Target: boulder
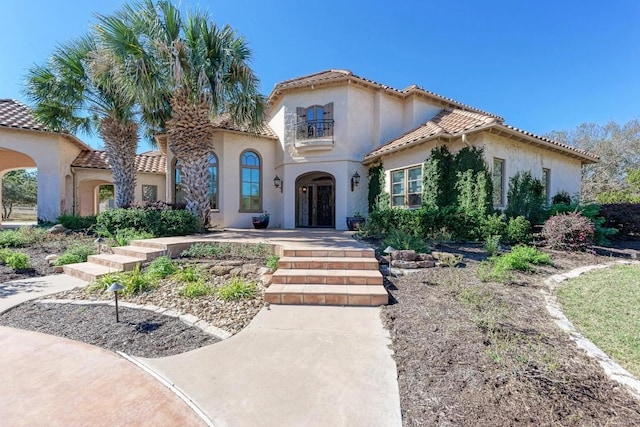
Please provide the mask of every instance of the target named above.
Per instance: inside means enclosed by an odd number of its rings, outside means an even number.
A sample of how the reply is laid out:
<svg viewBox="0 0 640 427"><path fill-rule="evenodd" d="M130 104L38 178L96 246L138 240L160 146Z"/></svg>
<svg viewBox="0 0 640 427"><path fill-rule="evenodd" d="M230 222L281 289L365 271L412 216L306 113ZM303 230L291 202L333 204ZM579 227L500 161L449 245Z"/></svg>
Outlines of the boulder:
<svg viewBox="0 0 640 427"><path fill-rule="evenodd" d="M447 252L439 252L435 251L431 253L431 254L435 260L437 260L446 263L458 262L463 258L460 255Z"/></svg>
<svg viewBox="0 0 640 427"><path fill-rule="evenodd" d="M380 265L388 265L390 261L388 256L381 256L379 262Z"/></svg>
<svg viewBox="0 0 640 427"><path fill-rule="evenodd" d="M401 260L394 259L391 263L392 266L398 268L410 269L414 269L418 268L417 263L413 261L409 261Z"/></svg>
<svg viewBox="0 0 640 427"><path fill-rule="evenodd" d="M430 254L422 253L420 253L416 255L416 261L433 261L434 259L434 257Z"/></svg>
<svg viewBox="0 0 640 427"><path fill-rule="evenodd" d="M436 266L436 262L432 260L425 260L421 261L416 261L417 267L420 268L432 268Z"/></svg>
<svg viewBox="0 0 640 427"><path fill-rule="evenodd" d="M392 257L394 260L407 261L414 261L416 258L416 252L413 250L397 250L392 253Z"/></svg>
<svg viewBox="0 0 640 427"><path fill-rule="evenodd" d="M62 234L66 232L68 230L61 224L57 224L48 229L48 232L51 234Z"/></svg>
<svg viewBox="0 0 640 427"><path fill-rule="evenodd" d="M45 261L47 261L49 265L52 265L59 257L58 255L54 254L50 254L45 257Z"/></svg>

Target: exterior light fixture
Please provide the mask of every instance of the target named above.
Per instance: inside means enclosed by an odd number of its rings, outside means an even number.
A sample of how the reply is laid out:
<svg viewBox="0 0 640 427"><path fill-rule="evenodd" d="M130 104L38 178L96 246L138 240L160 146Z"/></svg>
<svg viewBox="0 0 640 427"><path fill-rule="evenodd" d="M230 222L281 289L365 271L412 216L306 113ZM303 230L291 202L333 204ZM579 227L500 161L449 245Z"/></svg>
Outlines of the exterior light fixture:
<svg viewBox="0 0 640 427"><path fill-rule="evenodd" d="M351 191L353 192L355 187L358 187L360 182L360 176L356 171L353 176L351 178Z"/></svg>
<svg viewBox="0 0 640 427"><path fill-rule="evenodd" d="M393 257L392 253L396 251L396 249L390 246L386 246L388 247L383 250L383 253L387 254L390 258L391 261Z"/></svg>
<svg viewBox="0 0 640 427"><path fill-rule="evenodd" d="M274 185L276 189L280 188L281 193L283 192L283 188L282 181L277 174L273 180Z"/></svg>
<svg viewBox="0 0 640 427"><path fill-rule="evenodd" d="M104 243L104 239L101 237L99 237L95 239L94 242L97 246L98 255L102 253L102 246Z"/></svg>
<svg viewBox="0 0 640 427"><path fill-rule="evenodd" d="M124 289L124 287L119 283L117 282L113 282L107 289L107 291L114 292L115 296L116 321L118 324L119 320L118 301L118 291L120 291Z"/></svg>

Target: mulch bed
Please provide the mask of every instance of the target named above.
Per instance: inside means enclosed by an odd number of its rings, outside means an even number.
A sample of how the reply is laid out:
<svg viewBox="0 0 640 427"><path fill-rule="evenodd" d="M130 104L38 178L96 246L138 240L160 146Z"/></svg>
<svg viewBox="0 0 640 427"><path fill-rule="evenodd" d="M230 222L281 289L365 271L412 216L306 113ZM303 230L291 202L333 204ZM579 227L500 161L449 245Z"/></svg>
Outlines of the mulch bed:
<svg viewBox="0 0 640 427"><path fill-rule="evenodd" d="M588 253L551 252L555 266L541 268L534 274L519 274L516 285L481 282L474 271L483 257L479 245L460 246L450 245L441 249L467 254L462 268L433 268L407 276L386 278L386 285L395 303L383 308L383 320L391 334L398 371L403 423L407 426L438 425L481 425L502 426L525 425L640 425L640 402L617 383L607 378L598 364L583 353L552 321L547 313L541 291L545 277L583 265L611 262L611 258Z"/></svg>
<svg viewBox="0 0 640 427"><path fill-rule="evenodd" d="M195 327L188 325L176 318L162 315L145 310L119 307L120 322L116 323L115 310L114 306L98 305L86 305L26 302L0 315L0 325L41 332L67 338L102 347L114 351L120 351L134 356L154 358L175 355L218 342L219 340Z"/></svg>

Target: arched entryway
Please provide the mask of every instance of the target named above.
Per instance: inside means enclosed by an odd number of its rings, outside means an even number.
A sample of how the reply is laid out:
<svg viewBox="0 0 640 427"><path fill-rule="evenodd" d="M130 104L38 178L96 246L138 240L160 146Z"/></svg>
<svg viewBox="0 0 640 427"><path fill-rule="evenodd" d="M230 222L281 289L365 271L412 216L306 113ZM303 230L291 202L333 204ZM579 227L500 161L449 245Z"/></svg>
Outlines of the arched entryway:
<svg viewBox="0 0 640 427"><path fill-rule="evenodd" d="M322 172L311 172L299 176L296 180L296 227L318 227L331 228L335 227L335 179L332 175Z"/></svg>

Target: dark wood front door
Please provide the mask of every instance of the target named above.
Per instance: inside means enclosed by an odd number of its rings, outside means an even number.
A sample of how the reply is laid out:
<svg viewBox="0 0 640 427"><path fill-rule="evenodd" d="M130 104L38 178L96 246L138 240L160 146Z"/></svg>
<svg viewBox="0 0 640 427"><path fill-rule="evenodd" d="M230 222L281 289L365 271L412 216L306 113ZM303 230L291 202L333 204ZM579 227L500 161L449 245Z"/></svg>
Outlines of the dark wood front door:
<svg viewBox="0 0 640 427"><path fill-rule="evenodd" d="M296 187L296 199L296 227L335 227L334 200L335 198L333 178L326 175L321 176L309 177L307 179L298 179Z"/></svg>

